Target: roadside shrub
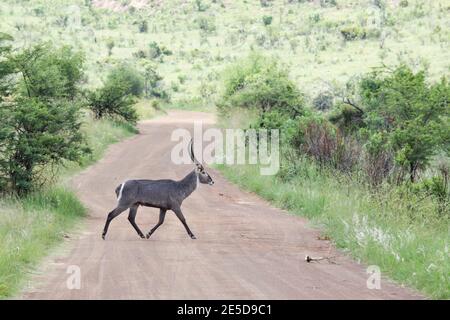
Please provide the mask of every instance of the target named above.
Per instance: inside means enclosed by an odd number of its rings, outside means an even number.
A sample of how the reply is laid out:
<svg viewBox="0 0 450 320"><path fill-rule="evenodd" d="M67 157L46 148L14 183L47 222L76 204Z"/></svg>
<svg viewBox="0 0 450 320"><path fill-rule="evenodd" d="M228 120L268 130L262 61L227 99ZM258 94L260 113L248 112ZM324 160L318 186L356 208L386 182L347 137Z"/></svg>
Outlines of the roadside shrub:
<svg viewBox="0 0 450 320"><path fill-rule="evenodd" d="M363 169L369 183L374 186L380 185L387 178L393 173L394 165L394 156L392 151L384 145L384 141L382 135L378 133L371 136L365 144L364 148Z"/></svg>
<svg viewBox="0 0 450 320"><path fill-rule="evenodd" d="M87 93L87 104L92 111L96 119L100 119L106 117L118 118L134 124L136 123L138 116L133 106L136 102L132 94L131 83L124 81L119 77L109 77L102 87Z"/></svg>
<svg viewBox="0 0 450 320"><path fill-rule="evenodd" d="M0 108L0 116L2 123L0 130L0 184L4 190L10 190L18 194L23 195L33 190L34 186L44 184L51 176L43 173L50 167L60 164L65 160L77 161L81 160L82 155L89 151L84 145L84 140L80 130L79 109L76 104L61 100L41 100L37 97L17 97L14 101L2 104Z"/></svg>
<svg viewBox="0 0 450 320"><path fill-rule="evenodd" d="M352 133L356 132L365 126L363 117L364 117L363 111L361 111L348 105L343 103L339 103L329 114L328 119L342 131L348 133Z"/></svg>
<svg viewBox="0 0 450 320"><path fill-rule="evenodd" d="M0 103L3 99L3 96L7 95L9 90L11 89L10 80L9 79L14 72L14 65L11 60L6 57L11 51L11 42L14 38L8 34L0 32Z"/></svg>
<svg viewBox="0 0 450 320"><path fill-rule="evenodd" d="M296 153L306 155L316 161L321 167L325 166L339 170L346 173L354 172L360 165L363 149L361 144L354 135L346 134L337 128L323 116L312 113L308 113L303 116L298 118L295 125L289 134L290 138L288 143Z"/></svg>
<svg viewBox="0 0 450 320"><path fill-rule="evenodd" d="M257 110L262 114L273 110L277 110L293 117L300 116L303 112L304 101L303 96L296 86L289 78L287 70L281 66L276 60L257 54L251 54L248 58L244 59L228 68L225 73L224 85L225 89L223 94L218 103L218 107L221 112L226 112L233 108L253 108Z"/></svg>
<svg viewBox="0 0 450 320"><path fill-rule="evenodd" d="M423 70L416 73L406 66L402 65L393 70L382 70L372 73L360 82L361 100L364 107L364 121L365 127L360 130L361 134L369 138L380 135L381 144L393 150L395 157L395 162L408 172L410 180L414 182L419 169L424 169L432 157L442 150L449 152L450 130L450 110L449 106L450 98L450 87L445 77L435 84L431 85L426 82L425 74Z"/></svg>
<svg viewBox="0 0 450 320"><path fill-rule="evenodd" d="M83 75L83 59L81 55L73 52L69 47L54 48L47 44L39 44L32 47L7 56L2 58L0 73L2 79L9 75L10 81L5 82L0 100L0 116L2 123L0 130L0 191L9 191L22 195L31 192L37 185L45 183L47 178L52 178L48 173L51 168L61 163L65 160L77 161L89 150L83 146L84 139L80 131L79 107L73 100L79 93L78 87ZM9 50L2 46L2 53Z"/></svg>
<svg viewBox="0 0 450 320"><path fill-rule="evenodd" d="M314 108L320 111L325 111L329 110L333 108L333 95L329 92L321 92L314 98L312 103L313 103Z"/></svg>
<svg viewBox="0 0 450 320"><path fill-rule="evenodd" d="M438 176L434 176L428 179L424 179L418 183L412 185L412 187L416 192L423 193L427 194L436 198L442 206L448 207L450 199L450 195L448 187L448 181L445 180L444 177Z"/></svg>
<svg viewBox="0 0 450 320"><path fill-rule="evenodd" d="M337 144L336 137L336 133L334 127L323 118L321 117L310 116L301 118L298 122L297 130L292 137L292 144L295 150L302 152L313 158L316 162L322 166L326 164L330 164L332 161L334 152L335 152Z"/></svg>

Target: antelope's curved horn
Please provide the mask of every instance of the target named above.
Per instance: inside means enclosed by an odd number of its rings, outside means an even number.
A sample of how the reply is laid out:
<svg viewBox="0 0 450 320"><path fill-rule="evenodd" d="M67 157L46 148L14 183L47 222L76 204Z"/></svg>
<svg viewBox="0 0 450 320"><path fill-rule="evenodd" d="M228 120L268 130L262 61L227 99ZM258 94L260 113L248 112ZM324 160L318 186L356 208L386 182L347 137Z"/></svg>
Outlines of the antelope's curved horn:
<svg viewBox="0 0 450 320"><path fill-rule="evenodd" d="M200 165L200 162L195 158L193 144L193 139L191 139L190 144L189 152L191 159L194 163L194 164L199 165Z"/></svg>

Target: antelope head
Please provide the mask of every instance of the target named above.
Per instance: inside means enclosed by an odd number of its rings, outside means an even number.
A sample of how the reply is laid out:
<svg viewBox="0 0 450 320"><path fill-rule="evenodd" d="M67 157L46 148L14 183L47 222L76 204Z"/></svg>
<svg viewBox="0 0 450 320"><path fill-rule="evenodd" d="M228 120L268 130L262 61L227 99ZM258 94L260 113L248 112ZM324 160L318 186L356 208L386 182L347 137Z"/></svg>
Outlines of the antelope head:
<svg viewBox="0 0 450 320"><path fill-rule="evenodd" d="M193 140L192 138L189 144L189 154L191 158L191 159L196 166L196 172L198 179L200 183L205 184L213 185L215 183L214 182L211 177L206 171L201 163L195 158L193 144Z"/></svg>

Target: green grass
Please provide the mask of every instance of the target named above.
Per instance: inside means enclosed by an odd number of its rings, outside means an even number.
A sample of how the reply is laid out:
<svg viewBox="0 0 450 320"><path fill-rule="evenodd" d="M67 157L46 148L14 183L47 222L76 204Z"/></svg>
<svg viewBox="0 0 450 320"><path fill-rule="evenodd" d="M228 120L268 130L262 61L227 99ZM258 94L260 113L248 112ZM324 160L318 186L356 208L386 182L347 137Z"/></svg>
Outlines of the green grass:
<svg viewBox="0 0 450 320"><path fill-rule="evenodd" d="M91 153L87 155L82 159L81 163L67 162L63 167L59 168L58 174L62 178L69 178L84 168L96 162L102 157L108 146L115 143L132 136L139 132L136 128L130 124L125 122L115 121L108 119L104 119L94 120L88 112L84 118L84 122L82 127L82 131L87 140L87 145L91 148Z"/></svg>
<svg viewBox="0 0 450 320"><path fill-rule="evenodd" d="M138 119L143 120L150 119L161 113L161 110L159 110L158 101L156 100L153 101L148 99L140 99L134 106L138 115ZM156 108L154 107L155 105L156 103Z"/></svg>
<svg viewBox="0 0 450 320"><path fill-rule="evenodd" d="M191 99L184 99L171 102L162 104L162 108L165 110L175 109L176 110L201 111L202 112L214 112L215 110L215 106L209 105L208 102L202 99L198 98L193 98Z"/></svg>
<svg viewBox="0 0 450 320"><path fill-rule="evenodd" d="M80 217L84 216L86 210L71 190L58 186L34 193L22 199L8 198L0 199L0 298L10 297L15 294L20 287L28 273L48 252L53 246L63 240L65 232L73 227Z"/></svg>
<svg viewBox="0 0 450 320"><path fill-rule="evenodd" d="M413 203L408 199L403 199L395 193L381 190L375 194L359 184L346 181L319 170L307 162L301 162L302 169L287 182L275 176L260 176L258 167L253 165L233 166L218 166L221 172L231 181L248 190L256 193L279 207L308 218L314 226L319 228L334 241L337 247L343 249L353 257L366 263L378 265L384 274L400 283L417 289L433 298L450 299L450 271L449 236L450 226L448 218L430 214L426 207L432 203Z"/></svg>
<svg viewBox="0 0 450 320"><path fill-rule="evenodd" d="M82 129L87 139L88 144L92 150L92 154L86 157L84 164L86 165L96 161L101 158L103 154L108 147L110 145L138 133L138 130L129 123L114 121L107 119L94 120L88 116Z"/></svg>
<svg viewBox="0 0 450 320"><path fill-rule="evenodd" d="M65 233L70 231L85 214L86 210L68 185L69 178L87 166L100 159L109 145L131 136L137 132L135 128L127 124L104 119L100 120L94 120L86 114L83 131L93 152L83 160L82 164L68 163L60 169L57 183L53 186L42 189L31 194L24 198L6 197L0 197L0 298L7 298L16 294L32 269L49 253L50 249L62 241Z"/></svg>
<svg viewBox="0 0 450 320"><path fill-rule="evenodd" d="M5 0L0 3L0 30L15 36L14 47L22 47L41 41L51 41L56 45L72 45L86 54L87 88L99 86L109 70L118 63L125 61L140 70L147 64L153 64L163 79L160 84L170 94L171 104L161 105L161 109L214 110L214 101L222 92L220 73L230 64L256 50L275 57L281 62L287 64L293 80L309 100L322 91L343 89L346 81L383 64L392 65L405 62L414 67L426 65L432 81L450 72L449 27L450 7L447 0L408 0L408 7L397 6L398 1L386 1L386 22L381 22L382 12L370 1L338 0L336 7L322 7L318 1L272 1L270 6L262 8L260 0L232 1L203 1L206 11L198 12L194 1L175 1L151 2L152 6L119 12L87 6L85 0ZM411 212L406 201L400 201L397 208L390 203L381 208L367 192L357 186L343 187L332 179L323 177L294 179L287 183L271 177L252 176L250 167L238 168L222 168L229 177L282 207L310 218L332 235L338 246L349 249L355 257L377 264L395 279L409 284L435 297L449 297L448 223L436 218L423 218L427 212ZM126 125L109 121L94 122L89 117L84 127L93 153L80 165L69 163L60 172L64 180L100 158L108 145L133 134L133 130ZM149 44L154 41L174 52L162 59L140 58L135 54L139 50L148 51ZM351 26L380 34L353 41L344 41L340 31ZM141 119L152 117L154 111L148 108L148 101L142 100L135 106ZM7 210L26 213L21 200L8 200L8 205L0 208L0 214ZM388 233L389 251L370 234ZM198 21L206 20L215 27L206 32L200 30ZM148 33L139 33L137 22L146 20L148 24ZM0 263L8 250L15 250L13 246L6 248L1 243ZM262 16L273 16L271 26L264 26ZM1 292L13 292L18 284L11 283ZM112 40L115 44L110 56L106 44ZM399 263L389 250L397 253L403 261ZM404 213L395 218L397 209ZM357 224L352 223L355 216L359 219ZM0 270L0 280L5 275ZM33 229L32 224L24 229Z"/></svg>

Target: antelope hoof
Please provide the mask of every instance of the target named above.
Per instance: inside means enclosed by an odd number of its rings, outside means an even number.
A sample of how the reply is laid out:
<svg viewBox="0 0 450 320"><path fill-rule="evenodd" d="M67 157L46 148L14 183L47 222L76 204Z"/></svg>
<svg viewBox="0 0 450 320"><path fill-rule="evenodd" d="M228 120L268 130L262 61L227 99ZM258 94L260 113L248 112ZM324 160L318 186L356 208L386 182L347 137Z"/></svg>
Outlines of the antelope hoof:
<svg viewBox="0 0 450 320"><path fill-rule="evenodd" d="M149 239L151 235L151 233L148 233L146 236L147 239Z"/></svg>
<svg viewBox="0 0 450 320"><path fill-rule="evenodd" d="M139 234L139 236L143 239L147 238L142 234Z"/></svg>
<svg viewBox="0 0 450 320"><path fill-rule="evenodd" d="M102 239L105 240L105 234L102 234Z"/></svg>
<svg viewBox="0 0 450 320"><path fill-rule="evenodd" d="M193 235L190 235L191 239L198 239L194 236L196 235L191 234Z"/></svg>

